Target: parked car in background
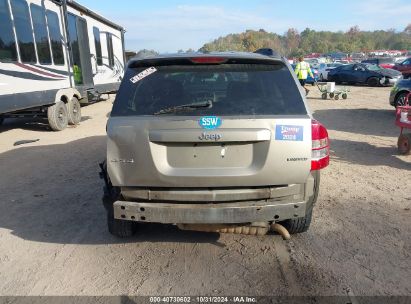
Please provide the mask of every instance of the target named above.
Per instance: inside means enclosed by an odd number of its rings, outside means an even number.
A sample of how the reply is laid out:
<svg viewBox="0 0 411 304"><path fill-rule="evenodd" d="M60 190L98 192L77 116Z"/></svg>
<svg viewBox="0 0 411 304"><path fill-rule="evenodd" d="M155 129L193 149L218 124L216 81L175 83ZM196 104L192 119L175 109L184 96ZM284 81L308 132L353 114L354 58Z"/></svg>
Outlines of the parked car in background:
<svg viewBox="0 0 411 304"><path fill-rule="evenodd" d="M306 81L307 84L311 84L314 85L315 83L315 82L319 81L319 73L317 69L312 67L310 63L310 67L313 74L314 78L309 75ZM295 72L296 64L292 64L292 67Z"/></svg>
<svg viewBox="0 0 411 304"><path fill-rule="evenodd" d="M403 79L397 82L391 91L389 101L390 105L395 106L393 107L401 106L405 105L405 103L407 95L411 93L411 78L409 79Z"/></svg>
<svg viewBox="0 0 411 304"><path fill-rule="evenodd" d="M347 59L342 59L340 60L335 60L334 63L345 64L349 64L353 62L351 62Z"/></svg>
<svg viewBox="0 0 411 304"><path fill-rule="evenodd" d="M319 65L318 72L319 77L318 75L320 81L327 81L328 77L328 72L331 71L331 70L343 65L342 63L322 63Z"/></svg>
<svg viewBox="0 0 411 304"><path fill-rule="evenodd" d="M384 69L377 65L371 64L363 64L361 63L357 64L352 64L340 66L328 72L328 80L331 81L338 83L336 84L343 83L354 84L358 83L361 84L366 84L370 86L392 85L402 78L401 73L392 69Z"/></svg>
<svg viewBox="0 0 411 304"><path fill-rule="evenodd" d="M393 68L395 64L395 63L394 59L390 57L385 57L387 58L370 58L362 61L361 63L365 63L378 65L383 68Z"/></svg>
<svg viewBox="0 0 411 304"><path fill-rule="evenodd" d="M407 59L408 59L405 55L405 57L403 56L401 57L394 57L395 64L399 64L406 60Z"/></svg>
<svg viewBox="0 0 411 304"><path fill-rule="evenodd" d="M404 78L410 78L411 76L411 57L410 57L401 62L396 64L393 68L393 69L398 71L402 73Z"/></svg>
<svg viewBox="0 0 411 304"><path fill-rule="evenodd" d="M311 68L316 68L317 70L320 64L320 60L316 58L304 58L304 61L308 63L309 63Z"/></svg>

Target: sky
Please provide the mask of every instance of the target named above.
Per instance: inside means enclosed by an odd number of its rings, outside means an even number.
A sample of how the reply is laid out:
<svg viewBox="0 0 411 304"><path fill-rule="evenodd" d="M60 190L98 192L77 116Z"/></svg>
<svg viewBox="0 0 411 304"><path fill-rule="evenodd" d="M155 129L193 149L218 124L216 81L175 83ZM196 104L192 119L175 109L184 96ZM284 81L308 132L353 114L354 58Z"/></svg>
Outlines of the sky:
<svg viewBox="0 0 411 304"><path fill-rule="evenodd" d="M361 30L381 30L394 29L401 32L411 21L411 0L317 0L313 1L291 0L205 0L201 1L173 0L76 0L82 4L124 27L126 31L126 49L136 51L143 49L153 49L162 53L175 52L181 49L186 50L190 48L197 50L205 44L219 37L232 33L240 33L248 29L258 30L263 28L267 31L282 34L292 27L301 31L308 27L315 30L347 31L351 26L358 25Z"/></svg>

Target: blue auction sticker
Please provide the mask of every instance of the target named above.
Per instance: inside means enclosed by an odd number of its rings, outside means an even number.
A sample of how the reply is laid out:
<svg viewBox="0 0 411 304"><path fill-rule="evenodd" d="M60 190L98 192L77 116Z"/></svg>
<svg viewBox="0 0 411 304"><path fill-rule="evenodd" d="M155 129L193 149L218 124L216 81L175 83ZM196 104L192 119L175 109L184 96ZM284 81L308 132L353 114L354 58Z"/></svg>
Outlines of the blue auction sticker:
<svg viewBox="0 0 411 304"><path fill-rule="evenodd" d="M277 125L276 128L275 139L277 140L292 141L303 141L303 135L304 127L302 126L281 125Z"/></svg>
<svg viewBox="0 0 411 304"><path fill-rule="evenodd" d="M199 121L199 125L204 129L211 130L216 129L220 127L222 123L222 119L218 117L214 116L203 116L205 117L201 117Z"/></svg>

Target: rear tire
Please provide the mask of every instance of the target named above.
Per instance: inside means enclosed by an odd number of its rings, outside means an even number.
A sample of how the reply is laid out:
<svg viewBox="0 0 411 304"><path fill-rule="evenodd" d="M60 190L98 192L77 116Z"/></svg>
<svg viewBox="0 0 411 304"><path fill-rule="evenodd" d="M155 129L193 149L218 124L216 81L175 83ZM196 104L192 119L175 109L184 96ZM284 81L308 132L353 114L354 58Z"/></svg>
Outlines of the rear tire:
<svg viewBox="0 0 411 304"><path fill-rule="evenodd" d="M68 114L66 105L61 101L58 102L52 106L48 107L47 112L48 121L50 126L53 131L61 131L65 129L67 127L68 123Z"/></svg>
<svg viewBox="0 0 411 304"><path fill-rule="evenodd" d="M372 87L375 87L379 85L379 79L376 77L371 77L367 80L367 84Z"/></svg>
<svg viewBox="0 0 411 304"><path fill-rule="evenodd" d="M120 238L127 238L132 236L135 235L136 231L137 231L136 227L136 223L129 221L123 220L119 220L114 218L114 213L110 211L108 212L107 213L107 223L109 232L113 235Z"/></svg>
<svg viewBox="0 0 411 304"><path fill-rule="evenodd" d="M410 153L411 147L411 134L401 134L398 139L398 150L399 154L403 155L407 155Z"/></svg>
<svg viewBox="0 0 411 304"><path fill-rule="evenodd" d="M309 199L307 203L307 209L305 217L299 218L289 219L279 223L282 225L288 230L290 234L294 234L306 232L309 228L312 220L313 209L318 197L320 181L320 171L313 172L314 176L314 193Z"/></svg>
<svg viewBox="0 0 411 304"><path fill-rule="evenodd" d="M119 220L114 218L114 211L113 204L117 201L122 199L120 188L112 186L110 181L108 180L109 184L104 187L103 203L106 209L107 213L107 221L108 231L113 235L120 238L125 238L133 236L137 231L137 223L130 221L123 220ZM107 171L105 165L105 169L107 173Z"/></svg>
<svg viewBox="0 0 411 304"><path fill-rule="evenodd" d="M74 97L68 102L67 106L68 114L68 120L69 124L74 125L78 125L81 121L81 106L79 100L75 97Z"/></svg>

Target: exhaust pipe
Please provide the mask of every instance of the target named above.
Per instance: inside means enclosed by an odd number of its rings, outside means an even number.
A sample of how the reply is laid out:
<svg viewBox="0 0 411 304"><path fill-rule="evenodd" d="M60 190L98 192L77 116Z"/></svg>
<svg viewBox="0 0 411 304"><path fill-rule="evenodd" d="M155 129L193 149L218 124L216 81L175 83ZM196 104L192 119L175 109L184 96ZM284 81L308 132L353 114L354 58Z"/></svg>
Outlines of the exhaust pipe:
<svg viewBox="0 0 411 304"><path fill-rule="evenodd" d="M230 225L208 224L177 224L177 226L180 230L205 232L226 233L248 235L257 236L261 236L265 235L270 231L276 232L282 236L284 240L290 240L290 235L286 228L281 225L277 223L270 224L267 222L263 222L261 223L253 223L249 225Z"/></svg>

